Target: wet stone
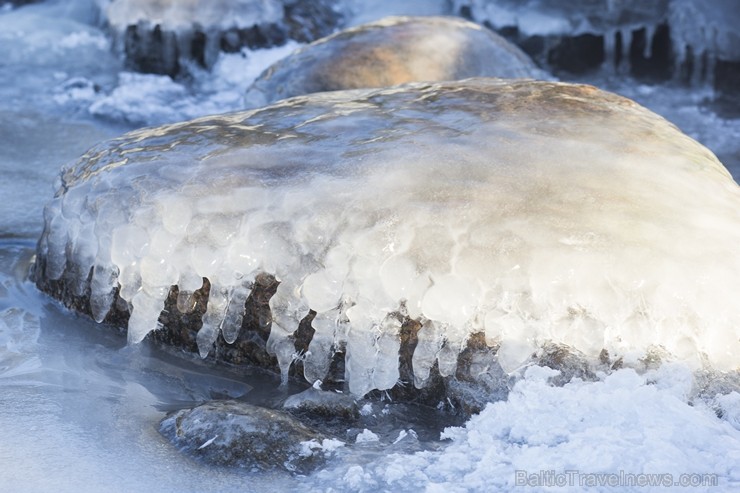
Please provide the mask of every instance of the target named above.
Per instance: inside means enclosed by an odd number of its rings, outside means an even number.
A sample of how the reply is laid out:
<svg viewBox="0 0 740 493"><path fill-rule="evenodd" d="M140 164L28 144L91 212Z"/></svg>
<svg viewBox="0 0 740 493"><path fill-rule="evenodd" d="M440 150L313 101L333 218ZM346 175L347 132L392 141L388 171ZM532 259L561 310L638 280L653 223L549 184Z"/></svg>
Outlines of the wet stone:
<svg viewBox="0 0 740 493"><path fill-rule="evenodd" d="M258 471L281 469L300 474L308 473L326 463L327 455L319 447L328 437L302 424L286 412L271 410L236 401L212 401L196 407L170 413L160 424L159 432L184 453L211 465L235 467Z"/></svg>

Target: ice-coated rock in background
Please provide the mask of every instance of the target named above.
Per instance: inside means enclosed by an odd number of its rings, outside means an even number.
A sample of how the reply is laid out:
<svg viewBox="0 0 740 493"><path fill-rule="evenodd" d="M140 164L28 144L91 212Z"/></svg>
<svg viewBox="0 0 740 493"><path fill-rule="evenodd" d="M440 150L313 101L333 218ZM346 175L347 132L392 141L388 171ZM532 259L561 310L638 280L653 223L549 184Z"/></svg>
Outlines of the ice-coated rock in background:
<svg viewBox="0 0 740 493"><path fill-rule="evenodd" d="M34 276L39 287L97 319L124 323L127 311L130 343L176 326L187 346L205 355L232 342L268 351L284 373L298 360L307 379L344 381L353 394L362 395L373 389L422 388L442 379L479 383L525 364L538 349L554 343L595 360L607 353L627 364L657 346L662 354L718 369L738 368L740 312L734 298L740 290L740 189L713 154L666 121L630 100L585 85L482 78L453 82L413 84L380 90L339 91L292 98L268 107L136 131L97 146L62 171L58 192L45 209L45 230L39 242Z"/></svg>
<svg viewBox="0 0 740 493"><path fill-rule="evenodd" d="M237 51L243 47L255 48L282 45L289 39L306 43L329 34L341 19L333 0L101 0L107 20L113 31L129 65L138 71L171 75L177 75L187 63L192 63L208 68L214 63L219 51Z"/></svg>
<svg viewBox="0 0 740 493"><path fill-rule="evenodd" d="M603 67L653 79L679 78L714 83L717 88L740 97L740 35L737 28L740 18L740 4L734 0L657 0L648 2L640 0L581 0L564 2L556 0L454 0L453 11L508 34L543 64L547 63L555 69L578 73Z"/></svg>
<svg viewBox="0 0 740 493"><path fill-rule="evenodd" d="M409 82L456 80L472 77L533 78L549 78L518 48L490 30L474 23L451 17L399 17L386 18L348 29L311 43L271 66L256 79L246 94L247 107L256 107L289 97L317 92L351 89L386 87Z"/></svg>

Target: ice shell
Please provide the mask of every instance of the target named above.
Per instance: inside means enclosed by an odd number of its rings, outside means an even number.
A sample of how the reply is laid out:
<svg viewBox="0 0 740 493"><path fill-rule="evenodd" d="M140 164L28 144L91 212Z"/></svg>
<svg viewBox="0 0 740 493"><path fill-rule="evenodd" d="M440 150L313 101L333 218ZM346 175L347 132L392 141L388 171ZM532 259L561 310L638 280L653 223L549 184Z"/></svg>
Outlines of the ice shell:
<svg viewBox="0 0 740 493"><path fill-rule="evenodd" d="M309 378L321 379L332 350L346 345L346 370L353 393L392 386L398 378L399 322L406 315L422 325L412 360L415 386L424 384L435 362L444 376L456 373L456 358L469 335L483 331L488 344L501 344L498 359L505 371L516 371L542 343L566 344L595 358L603 347L620 355L658 345L675 355L727 369L737 368L740 315L734 298L740 290L740 189L715 156L673 126L631 101L587 86L547 82L473 79L455 82L414 84L375 91L348 91L300 97L257 110L210 117L174 125L138 131L100 146L64 172L64 186L46 209L38 257L45 260L47 281L61 279L79 292L94 264L91 302L96 320L108 312L111 282L120 284L120 297L132 307L130 341L137 342L155 327L171 285L179 285L178 310L188 312L206 277L212 289L197 346L205 356L221 330L228 341L237 338L247 286L260 271L272 274L280 284L270 302L272 328L267 347L277 358L285 376L295 358L304 358ZM292 334L313 308L316 334L306 354L297 354Z"/></svg>

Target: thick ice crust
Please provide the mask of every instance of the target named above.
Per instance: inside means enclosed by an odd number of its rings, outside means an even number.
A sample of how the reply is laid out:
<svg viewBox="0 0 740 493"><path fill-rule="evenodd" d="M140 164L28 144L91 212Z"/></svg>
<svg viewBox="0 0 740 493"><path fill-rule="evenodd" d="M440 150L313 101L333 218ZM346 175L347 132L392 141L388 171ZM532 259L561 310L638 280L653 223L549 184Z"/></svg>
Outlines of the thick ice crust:
<svg viewBox="0 0 740 493"><path fill-rule="evenodd" d="M60 298L83 297L95 319L104 320L113 306L125 306L130 313L127 337L135 344L168 319L162 310L192 313L206 278L209 294L195 342L204 357L220 336L228 345L241 337L247 301L259 276L271 275L279 282L263 314L269 333L265 347L285 373L296 359L311 383L339 371L353 394L393 388L403 378L422 388L432 374L457 378L460 356L471 343L499 349L466 369L472 380L519 368L543 345L562 344L595 360L605 350L615 358L630 358L656 346L671 356L724 370L738 367L740 315L734 296L740 291L740 189L710 152L661 118L629 100L586 86L547 82L472 79L458 82L410 85L375 91L349 91L294 98L259 110L217 116L135 132L93 148L76 163L63 170L58 193L45 210L46 227L39 244L36 282Z"/></svg>

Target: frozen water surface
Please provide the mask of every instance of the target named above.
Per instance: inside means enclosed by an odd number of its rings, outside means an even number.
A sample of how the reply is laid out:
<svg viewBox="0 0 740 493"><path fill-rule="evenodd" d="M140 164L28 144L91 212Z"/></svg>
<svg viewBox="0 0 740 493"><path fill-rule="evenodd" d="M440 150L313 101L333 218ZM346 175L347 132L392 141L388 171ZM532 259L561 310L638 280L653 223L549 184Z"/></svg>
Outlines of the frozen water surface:
<svg viewBox="0 0 740 493"><path fill-rule="evenodd" d="M43 225L41 205L52 193L52 180L61 166L95 143L136 126L172 122L211 113L241 109L239 96L255 76L285 52L256 51L221 56L221 69L198 75L195 85L121 73L119 62L109 56L107 35L97 27L98 15L91 2L48 2L0 11L0 44L4 58L0 71L0 251L0 425L0 485L9 491L245 491L253 490L362 491L479 491L512 489L516 470L545 471L684 473L717 474L719 488L697 487L690 491L732 490L740 486L738 467L740 396L736 382L709 388L723 393L716 398L698 399L695 394L703 390L702 381L680 362L639 376L631 370L619 370L594 382L576 382L556 388L546 383L551 370L531 368L506 400L492 405L461 428L450 429L437 450L420 451L414 440L419 426L404 424L401 416L389 429L366 426L341 439L353 445L366 427L380 440L366 441L309 478L251 474L205 467L184 457L156 433L157 424L168 410L189 406L217 396L236 398L262 392L261 401L274 399L274 381L263 382L214 371L149 352L145 346L128 347L123 336L70 313L37 292L25 279L37 236ZM740 123L704 103L712 91L643 85L627 79L610 79L598 75L587 80L637 100L672 121L716 153L737 179L740 175ZM351 2L356 24L392 14L449 14L447 2L425 2ZM383 418L388 408L369 404L362 408L362 416ZM707 20L725 34L728 15ZM706 287L721 298L728 294L716 285ZM558 491L582 491L576 486Z"/></svg>

